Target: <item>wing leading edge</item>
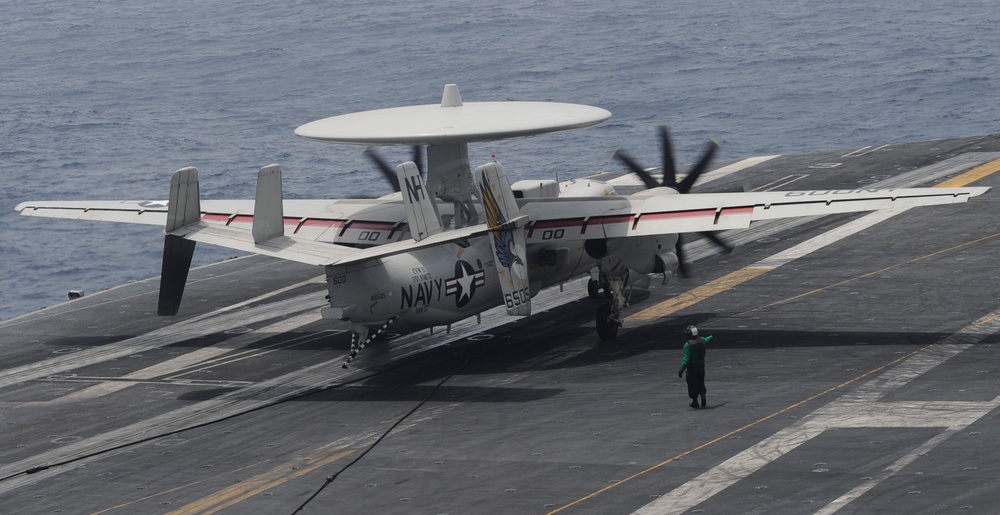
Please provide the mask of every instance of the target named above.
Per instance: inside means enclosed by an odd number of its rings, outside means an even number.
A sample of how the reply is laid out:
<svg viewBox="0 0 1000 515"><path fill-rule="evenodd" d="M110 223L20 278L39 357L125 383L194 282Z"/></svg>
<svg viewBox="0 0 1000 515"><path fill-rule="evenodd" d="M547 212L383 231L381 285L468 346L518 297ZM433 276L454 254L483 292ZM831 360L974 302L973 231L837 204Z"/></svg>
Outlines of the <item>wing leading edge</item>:
<svg viewBox="0 0 1000 515"><path fill-rule="evenodd" d="M639 197L620 197L534 202L527 203L521 210L532 219L526 228L527 243L540 243L553 239L566 241L616 237L625 237L680 233L705 232L748 228L755 221L889 209L898 210L921 206L961 203L990 191L988 187L964 188L920 188L873 190L815 191L793 191L754 193L714 193L681 195L669 194Z"/></svg>

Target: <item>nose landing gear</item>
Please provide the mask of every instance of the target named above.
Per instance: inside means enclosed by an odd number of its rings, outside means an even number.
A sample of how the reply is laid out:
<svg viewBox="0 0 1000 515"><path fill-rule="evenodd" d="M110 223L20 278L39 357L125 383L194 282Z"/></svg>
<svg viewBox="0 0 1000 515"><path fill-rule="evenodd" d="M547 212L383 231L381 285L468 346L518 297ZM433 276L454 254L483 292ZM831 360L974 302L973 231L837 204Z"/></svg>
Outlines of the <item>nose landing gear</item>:
<svg viewBox="0 0 1000 515"><path fill-rule="evenodd" d="M603 340L612 340L616 338L619 328L624 324L623 315L629 304L625 291L625 287L628 282L629 272L627 267L623 273L611 274L601 273L602 279L606 281L605 292L611 297L611 301L598 306L596 317L596 324L599 337ZM588 283L588 294L590 289Z"/></svg>

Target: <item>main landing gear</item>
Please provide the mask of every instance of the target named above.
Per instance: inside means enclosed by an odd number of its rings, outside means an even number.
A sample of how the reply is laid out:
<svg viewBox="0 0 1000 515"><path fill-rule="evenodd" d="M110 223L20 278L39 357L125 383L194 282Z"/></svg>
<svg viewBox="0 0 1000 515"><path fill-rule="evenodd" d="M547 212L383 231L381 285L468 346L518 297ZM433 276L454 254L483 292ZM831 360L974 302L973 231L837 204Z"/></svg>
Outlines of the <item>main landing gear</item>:
<svg viewBox="0 0 1000 515"><path fill-rule="evenodd" d="M596 323L598 335L603 340L612 340L616 338L619 329L624 323L623 317L625 308L629 305L625 292L625 287L628 282L629 271L625 269L624 273L611 275L601 272L601 282L605 283L604 289L606 294L611 298L610 302L600 305L597 310ZM592 283L596 285L597 281L591 280L588 284L588 293L593 299L597 295L591 292L597 288L591 288Z"/></svg>
<svg viewBox="0 0 1000 515"><path fill-rule="evenodd" d="M397 314L391 318L380 326L374 333L369 335L369 327L362 325L356 325L352 334L351 349L348 358L342 363L342 368L348 368L348 364L356 357L358 353L376 338L386 331L390 325L400 318Z"/></svg>

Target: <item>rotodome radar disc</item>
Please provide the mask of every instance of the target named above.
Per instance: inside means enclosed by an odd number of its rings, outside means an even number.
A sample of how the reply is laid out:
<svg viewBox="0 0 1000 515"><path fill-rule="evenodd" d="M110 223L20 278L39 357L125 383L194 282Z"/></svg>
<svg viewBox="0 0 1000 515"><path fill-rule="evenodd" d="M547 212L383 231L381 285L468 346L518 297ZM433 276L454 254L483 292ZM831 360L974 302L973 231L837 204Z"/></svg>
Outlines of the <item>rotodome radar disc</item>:
<svg viewBox="0 0 1000 515"><path fill-rule="evenodd" d="M430 104L373 110L330 117L304 124L295 130L295 134L303 138L322 142L373 145L402 144L433 144L487 141L530 136L591 126L607 119L612 115L605 109L579 104L528 101L462 102L455 85L447 85L440 105Z"/></svg>

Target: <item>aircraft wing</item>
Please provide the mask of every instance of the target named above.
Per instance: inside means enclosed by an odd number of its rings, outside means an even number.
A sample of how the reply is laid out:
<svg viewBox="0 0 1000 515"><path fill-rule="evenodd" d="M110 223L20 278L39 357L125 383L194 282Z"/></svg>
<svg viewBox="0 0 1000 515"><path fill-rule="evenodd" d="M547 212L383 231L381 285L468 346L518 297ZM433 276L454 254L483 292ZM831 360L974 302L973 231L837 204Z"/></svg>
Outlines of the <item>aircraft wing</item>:
<svg viewBox="0 0 1000 515"><path fill-rule="evenodd" d="M965 202L988 191L988 187L965 188L913 188L909 189L792 191L768 192L639 195L628 197L611 197L587 199L555 199L531 201L523 206L522 213L528 215L531 221L525 228L528 243L698 232L706 232L747 228L754 222L774 219L889 209L908 209L912 207Z"/></svg>
<svg viewBox="0 0 1000 515"><path fill-rule="evenodd" d="M400 201L372 199L291 199L283 201L285 233L296 239L356 245L376 245L398 240L408 233L407 220ZM167 220L167 200L122 201L118 200L94 200L90 201L30 201L19 204L14 208L24 216L142 224L164 226ZM248 228L252 226L255 203L253 199L243 200L202 200L200 207L202 221L215 225Z"/></svg>
<svg viewBox="0 0 1000 515"><path fill-rule="evenodd" d="M526 244L537 243L748 228L755 221L806 216L966 202L970 198L987 192L989 187L966 188L934 188L686 194L643 194L627 197L542 199L526 202L520 211L530 219L525 228ZM406 216L400 201L370 200L322 200L296 199L283 200L285 235L256 244L251 231L254 209L254 200L203 200L200 207L201 220L167 233L195 241L317 265L338 264L375 258L433 245L459 240L486 232L486 225L446 231L414 243L408 236ZM167 219L167 201L32 201L19 204L15 209L26 216L147 224L164 226ZM343 244L363 244L370 247L362 250Z"/></svg>
<svg viewBox="0 0 1000 515"><path fill-rule="evenodd" d="M200 206L201 220L166 233L193 241L315 265L341 264L391 255L415 249L463 239L487 231L485 224L440 233L417 242L399 237L408 235L406 216L399 201L290 199L283 201L285 235L256 243L252 234L254 200L203 200ZM167 220L167 201L35 201L20 203L15 209L25 216L143 224L164 226ZM347 246L343 243L377 245L364 249Z"/></svg>
<svg viewBox="0 0 1000 515"><path fill-rule="evenodd" d="M31 201L18 204L14 209L26 216L98 221L105 221L157 225L163 226L166 221L166 201Z"/></svg>

